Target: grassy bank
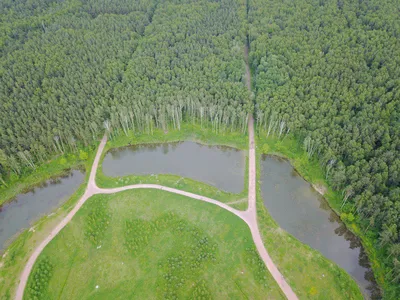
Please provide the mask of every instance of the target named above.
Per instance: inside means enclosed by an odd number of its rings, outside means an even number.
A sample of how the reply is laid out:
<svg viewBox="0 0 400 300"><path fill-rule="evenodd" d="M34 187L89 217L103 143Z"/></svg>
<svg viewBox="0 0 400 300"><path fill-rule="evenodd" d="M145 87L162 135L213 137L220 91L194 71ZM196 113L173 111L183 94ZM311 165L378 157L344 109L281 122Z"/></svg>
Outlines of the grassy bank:
<svg viewBox="0 0 400 300"><path fill-rule="evenodd" d="M131 145L187 141L192 141L208 145L221 145L246 150L248 146L248 140L247 136L234 132L228 132L215 134L212 130L191 124L183 124L180 130L171 130L166 133L161 130L155 130L153 135L141 134L134 134L130 131L128 136L122 134L108 141L101 158L96 176L96 182L99 187L109 188L135 184L146 183L158 184L206 196L220 201L225 203L236 202L231 205L238 209L247 209L247 201L239 201L242 199L247 199L248 187L248 160L246 157L246 166L243 191L238 194L222 191L217 188L189 178L183 178L179 176L166 174L156 175L132 175L120 177L107 177L102 171L102 163L106 154L110 149L129 146Z"/></svg>
<svg viewBox="0 0 400 300"><path fill-rule="evenodd" d="M216 133L209 128L203 127L197 124L183 123L181 126L180 130L170 130L165 132L160 129L154 129L153 134L141 133L136 133L129 131L127 136L122 132L117 136L109 139L106 149L127 146L130 142L133 146L135 144L158 143L186 141L192 141L209 145L220 145L237 148L244 150L248 148L248 138L244 135L236 131L220 132Z"/></svg>
<svg viewBox="0 0 400 300"><path fill-rule="evenodd" d="M106 188L119 187L129 185L145 183L148 184L157 184L178 189L181 190L190 192L211 198L220 201L224 203L239 202L240 206L235 206L235 208L245 210L247 207L247 186L242 192L238 194L225 192L220 190L215 187L195 180L174 175L145 175L141 176L131 175L120 177L110 177L106 176L100 171L96 179L96 183L101 187ZM239 201L246 198L246 201Z"/></svg>
<svg viewBox="0 0 400 300"><path fill-rule="evenodd" d="M86 161L78 164L83 165L86 170L86 175L85 180L73 195L60 207L50 214L41 218L31 225L31 229L24 229L5 251L4 255L0 257L0 299L13 299L17 285L19 281L19 277L26 263L33 251L40 243L51 231L68 213L72 209L83 194L85 190L87 183L91 166L94 159L95 152L93 150ZM45 181L49 178L44 174L56 176L55 173L44 173L43 171L42 175ZM53 169L48 169L44 168L44 170L57 170L57 168ZM40 176L35 176L35 178L40 178Z"/></svg>
<svg viewBox="0 0 400 300"><path fill-rule="evenodd" d="M257 141L259 152L280 156L289 160L292 165L300 175L317 189L324 191L324 197L328 202L331 208L340 216L342 212L340 208L342 200L341 195L333 190L329 185L325 178L325 174L319 163L316 159L309 159L299 142L290 136L282 140L272 137L259 137ZM375 278L384 292L388 290L394 291L395 287L391 286L390 283L384 281L383 252L375 247L376 243L374 238L370 236L366 236L360 226L357 216L352 223L347 219L342 219L348 228L360 238L365 250L368 255ZM390 296L386 299L391 299Z"/></svg>
<svg viewBox="0 0 400 300"><path fill-rule="evenodd" d="M72 169L84 169L86 164L87 158L82 159L78 153L70 153L58 156L47 162L38 166L35 170L25 170L25 173L19 177L14 174L7 181L7 186L2 185L0 189L0 206L16 197L19 194L26 193L47 180L59 177L65 175ZM90 147L80 149L90 157L95 151L98 145L97 143Z"/></svg>
<svg viewBox="0 0 400 300"><path fill-rule="evenodd" d="M133 190L111 195L98 195L88 200L73 219L48 246L40 256L30 277L25 298L27 299L38 291L45 297L52 299L87 299L91 298L114 299L138 298L142 299L191 298L240 299L244 298L263 299L268 298L283 299L281 292L257 254L247 225L234 215L215 206L170 193L152 190ZM40 277L44 279L37 285L35 279Z"/></svg>
<svg viewBox="0 0 400 300"><path fill-rule="evenodd" d="M300 299L363 299L362 294L357 284L347 272L326 258L319 252L304 244L280 228L270 215L264 205L261 193L260 183L257 187L257 213L259 228L266 248L272 259ZM260 162L261 162L260 151L257 151L257 177L259 181L261 169Z"/></svg>
<svg viewBox="0 0 400 300"><path fill-rule="evenodd" d="M86 182L83 183L69 200L52 214L43 217L33 224L31 228L23 231L11 244L6 250L4 254L0 259L0 299L13 299L14 295L19 279L20 274L33 251L40 243L51 231L68 213L83 194L86 187Z"/></svg>

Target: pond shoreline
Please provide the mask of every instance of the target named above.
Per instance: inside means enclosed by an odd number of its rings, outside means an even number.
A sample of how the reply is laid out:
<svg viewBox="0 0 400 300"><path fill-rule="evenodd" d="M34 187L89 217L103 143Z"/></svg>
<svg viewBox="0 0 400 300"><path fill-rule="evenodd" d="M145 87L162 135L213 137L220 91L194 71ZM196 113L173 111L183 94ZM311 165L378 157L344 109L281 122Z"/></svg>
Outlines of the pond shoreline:
<svg viewBox="0 0 400 300"><path fill-rule="evenodd" d="M373 299L378 299L382 298L382 290L376 280L370 260L368 253L361 237L360 237L352 230L351 226L349 226L340 218L340 214L332 207L328 200L325 196L326 190L327 190L325 186L321 186L307 180L298 169L297 170L292 161L292 160L280 153L273 153L262 154L260 157L261 162L268 157L275 159L280 162L285 162L289 164L296 176L298 176L308 184L310 188L316 192L321 198L323 202L328 208L328 209L336 218L338 223L345 227L345 231L346 230L351 233L356 243L360 246L359 262L364 261L361 266L366 269L365 273L366 279L369 283L368 287L363 287L371 294L367 297L373 297ZM321 252L319 249L316 249L310 245L309 246L317 251ZM358 280L352 276L358 284L359 284ZM261 187L263 182L260 178L261 182ZM291 235L293 233L287 232ZM303 241L300 242L307 244ZM365 257L367 261L365 263ZM320 254L325 256L323 253ZM267 210L269 208L266 206ZM280 223L276 221L278 224Z"/></svg>
<svg viewBox="0 0 400 300"><path fill-rule="evenodd" d="M246 161L246 153L242 150L232 147L217 145L206 145L191 141L186 141L182 142L175 142L139 144L117 148L112 148L108 150L102 161L101 167L101 172L106 176L112 178L122 177L131 175L138 176L164 175L173 174L185 178L189 178L209 185L229 193L242 193L245 188L244 176Z"/></svg>
<svg viewBox="0 0 400 300"><path fill-rule="evenodd" d="M19 184L16 182L11 186L4 189L0 191L0 212L4 205L8 204L13 202L18 195L25 194L33 191L34 189L43 187L43 186L47 181L56 180L64 177L69 175L73 170L84 172L86 171L85 165L82 163L76 165L67 167L57 172L53 173L41 180L27 185L18 191L12 192L12 196L6 196L5 198L1 199L2 194L6 191L15 188L15 191L19 189L15 185Z"/></svg>
<svg viewBox="0 0 400 300"><path fill-rule="evenodd" d="M28 188L24 189L24 192L17 195L0 207L0 253L3 253L12 243L21 234L26 230L32 230L32 225L42 218L57 211L71 196L83 182L85 177L85 172L81 169L64 169L61 175L53 176L48 179Z"/></svg>

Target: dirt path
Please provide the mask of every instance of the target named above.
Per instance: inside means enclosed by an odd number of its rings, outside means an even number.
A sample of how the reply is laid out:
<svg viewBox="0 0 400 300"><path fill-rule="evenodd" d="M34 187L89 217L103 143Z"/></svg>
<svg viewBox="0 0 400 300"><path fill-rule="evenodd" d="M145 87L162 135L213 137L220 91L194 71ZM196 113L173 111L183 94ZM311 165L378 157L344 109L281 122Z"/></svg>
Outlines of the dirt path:
<svg viewBox="0 0 400 300"><path fill-rule="evenodd" d="M279 286L286 297L290 300L298 299L297 297L276 266L269 255L264 245L258 226L256 204L256 160L254 132L254 122L253 115L249 114L248 124L249 144L249 175L248 198L248 209L242 213L242 217L248 225L252 234L253 240L260 255L272 276ZM245 49L246 75L246 85L249 91L252 92L251 85L251 74L248 61L248 48L246 45Z"/></svg>
<svg viewBox="0 0 400 300"><path fill-rule="evenodd" d="M249 201L247 210L241 214L241 218L247 223L251 231L253 239L259 254L271 274L287 298L290 300L298 299L297 297L276 266L269 255L264 245L258 226L256 211L256 165L255 161L256 153L255 155L254 128L254 124L253 117L252 114L249 118L248 128L249 132L249 174L248 201Z"/></svg>

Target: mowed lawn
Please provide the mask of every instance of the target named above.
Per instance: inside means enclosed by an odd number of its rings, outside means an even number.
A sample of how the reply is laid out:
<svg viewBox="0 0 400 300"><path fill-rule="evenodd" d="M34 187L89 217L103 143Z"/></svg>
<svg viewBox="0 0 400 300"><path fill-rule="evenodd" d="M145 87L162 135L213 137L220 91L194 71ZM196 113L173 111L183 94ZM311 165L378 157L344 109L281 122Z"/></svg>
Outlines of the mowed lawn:
<svg viewBox="0 0 400 300"><path fill-rule="evenodd" d="M36 297L40 299L225 299L284 299L283 295L259 257L246 224L233 214L213 205L163 191L143 190L127 191L112 195L97 195L89 199L73 219L45 249L36 263L29 279L24 298L29 299Z"/></svg>

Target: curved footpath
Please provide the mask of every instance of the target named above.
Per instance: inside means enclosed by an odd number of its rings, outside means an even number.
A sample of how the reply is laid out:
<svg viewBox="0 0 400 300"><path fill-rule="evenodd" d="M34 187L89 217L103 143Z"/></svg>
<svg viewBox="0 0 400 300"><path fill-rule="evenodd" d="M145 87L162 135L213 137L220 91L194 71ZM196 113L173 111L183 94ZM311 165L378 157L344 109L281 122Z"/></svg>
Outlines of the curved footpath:
<svg viewBox="0 0 400 300"><path fill-rule="evenodd" d="M248 200L248 209L245 211L239 211L225 204L213 199L181 190L154 184L140 184L108 189L99 188L96 184L95 179L96 173L102 152L107 141L106 134L103 138L99 146L91 171L87 188L84 194L73 209L67 215L51 232L39 245L34 251L28 261L20 277L20 281L17 289L15 299L22 300L25 288L31 271L35 262L40 254L49 242L64 228L86 201L87 199L96 194L111 194L127 190L146 188L163 190L213 204L231 212L243 220L249 227L255 244L260 256L271 274L287 298L291 300L298 299L273 262L265 248L258 228L256 212L256 174L254 132L253 118L250 114L248 123L249 135L249 177Z"/></svg>

